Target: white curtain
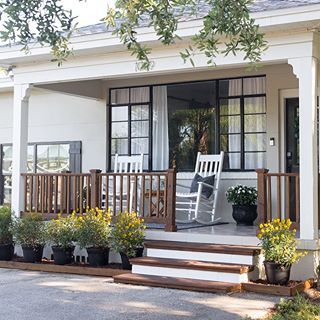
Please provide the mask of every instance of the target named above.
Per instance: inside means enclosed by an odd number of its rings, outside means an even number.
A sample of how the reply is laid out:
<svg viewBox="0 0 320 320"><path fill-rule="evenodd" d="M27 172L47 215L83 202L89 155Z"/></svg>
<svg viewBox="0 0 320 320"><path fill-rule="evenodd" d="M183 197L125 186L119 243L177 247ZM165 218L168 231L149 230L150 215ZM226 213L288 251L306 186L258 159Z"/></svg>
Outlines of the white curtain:
<svg viewBox="0 0 320 320"><path fill-rule="evenodd" d="M169 148L168 125L168 111L167 90L167 86L155 86L153 89L153 170L165 170L169 168Z"/></svg>

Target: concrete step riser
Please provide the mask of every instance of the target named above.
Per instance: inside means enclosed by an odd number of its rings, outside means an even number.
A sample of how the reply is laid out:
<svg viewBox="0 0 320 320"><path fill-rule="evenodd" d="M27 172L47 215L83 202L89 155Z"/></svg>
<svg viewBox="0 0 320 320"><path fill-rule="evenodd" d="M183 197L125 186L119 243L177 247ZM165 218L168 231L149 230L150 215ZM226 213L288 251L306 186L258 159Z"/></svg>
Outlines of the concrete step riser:
<svg viewBox="0 0 320 320"><path fill-rule="evenodd" d="M211 281L217 281L233 283L237 283L248 282L251 276L247 273L240 274L236 273L230 273L214 271L201 270L191 269L175 268L154 266L142 265L137 265L133 264L132 273L137 274L169 277L193 279Z"/></svg>
<svg viewBox="0 0 320 320"><path fill-rule="evenodd" d="M257 256L243 255L236 255L232 254L203 252L190 251L186 251L172 250L163 249L147 248L147 257L166 258L175 259L194 260L211 262L228 263L238 264L253 265L257 262Z"/></svg>

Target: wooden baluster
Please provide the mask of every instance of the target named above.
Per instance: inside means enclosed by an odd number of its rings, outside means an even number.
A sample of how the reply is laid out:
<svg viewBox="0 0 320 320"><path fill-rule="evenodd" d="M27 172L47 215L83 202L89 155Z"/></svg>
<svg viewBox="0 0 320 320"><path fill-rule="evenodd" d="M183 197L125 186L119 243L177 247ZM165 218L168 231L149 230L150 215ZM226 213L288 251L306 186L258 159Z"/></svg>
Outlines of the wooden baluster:
<svg viewBox="0 0 320 320"><path fill-rule="evenodd" d="M167 187L168 183L167 176L166 174L164 177L164 203L163 205L164 217L167 217Z"/></svg>
<svg viewBox="0 0 320 320"><path fill-rule="evenodd" d="M282 213L281 215L282 207L282 195L281 184L282 186L281 181L281 176L277 176L277 214L279 219L281 219Z"/></svg>
<svg viewBox="0 0 320 320"><path fill-rule="evenodd" d="M67 184L66 187L66 213L68 214L70 213L71 205L71 193L70 195L71 189L71 184L70 177L68 174L66 177Z"/></svg>
<svg viewBox="0 0 320 320"><path fill-rule="evenodd" d="M157 180L157 189L156 193L157 191L156 202L156 215L158 219L160 216L160 175L158 175L156 176Z"/></svg>
<svg viewBox="0 0 320 320"><path fill-rule="evenodd" d="M42 215L44 213L44 209L45 195L45 188L44 190L45 185L44 176L41 176L40 181L40 188L41 204L41 211Z"/></svg>
<svg viewBox="0 0 320 320"><path fill-rule="evenodd" d="M138 177L136 174L134 177L134 186L133 190L134 202L134 209L133 207L134 212L137 212L138 204Z"/></svg>
<svg viewBox="0 0 320 320"><path fill-rule="evenodd" d="M113 208L113 214L115 217L117 213L116 210L117 212L116 207L116 185L117 175L114 175L113 178L113 191L112 195L113 199L112 198Z"/></svg>
<svg viewBox="0 0 320 320"><path fill-rule="evenodd" d="M60 176L56 175L54 177L54 191L55 189L54 194L54 213L57 214L58 212L59 190L59 177Z"/></svg>
<svg viewBox="0 0 320 320"><path fill-rule="evenodd" d="M267 220L272 220L272 180L271 176L267 175Z"/></svg>
<svg viewBox="0 0 320 320"><path fill-rule="evenodd" d="M167 187L168 189L168 195L166 211L167 211L167 216L165 228L165 231L170 232L175 232L177 231L176 222L176 192L176 170L174 169L170 169L167 171L168 179Z"/></svg>
<svg viewBox="0 0 320 320"><path fill-rule="evenodd" d="M37 176L35 176L35 189L36 187L35 196L35 212L39 212L39 177Z"/></svg>
<svg viewBox="0 0 320 320"><path fill-rule="evenodd" d="M53 176L50 175L48 178L49 178L48 193L49 198L48 201L48 208L47 208L49 213L52 213L53 211Z"/></svg>
<svg viewBox="0 0 320 320"><path fill-rule="evenodd" d="M91 200L91 176L87 176L86 180L86 184L87 188L86 189L86 203L85 212L89 206L90 208Z"/></svg>
<svg viewBox="0 0 320 320"><path fill-rule="evenodd" d="M120 192L119 203L120 201L119 205L119 208L120 212L123 212L123 173L120 173ZM127 201L128 203L128 198Z"/></svg>
<svg viewBox="0 0 320 320"><path fill-rule="evenodd" d="M145 197L146 193L145 186L145 174L142 174L142 178L141 193L141 206L142 208L140 209L142 217L145 217Z"/></svg>
<svg viewBox="0 0 320 320"><path fill-rule="evenodd" d="M79 211L81 215L82 215L84 211L83 204L83 200L84 184L84 176L80 176L79 179Z"/></svg>
<svg viewBox="0 0 320 320"><path fill-rule="evenodd" d="M126 211L128 212L132 211L131 204L131 202L132 196L130 192L131 190L130 191L131 183L131 176L129 175L126 176L126 181L127 185L126 196L127 200L126 201Z"/></svg>
<svg viewBox="0 0 320 320"><path fill-rule="evenodd" d="M286 201L285 218L290 218L290 209L291 211L290 206L290 176L286 176L285 178L286 188L285 186L286 190L285 189L286 193L285 200Z"/></svg>
<svg viewBox="0 0 320 320"><path fill-rule="evenodd" d="M30 191L29 200L30 212L33 212L33 204L34 188L34 177L31 173L30 178Z"/></svg>
<svg viewBox="0 0 320 320"><path fill-rule="evenodd" d="M108 210L109 208L109 190L110 186L109 179L110 178L109 175L106 175L106 190L105 194L106 192L105 199L105 209Z"/></svg>
<svg viewBox="0 0 320 320"><path fill-rule="evenodd" d="M153 196L152 191L153 177L152 175L148 175L149 179L149 197L148 202L149 208L148 213L149 211L149 217L152 217L153 215L153 211L154 211L152 199Z"/></svg>
<svg viewBox="0 0 320 320"><path fill-rule="evenodd" d="M23 175L24 191L24 212L28 212L28 199L27 195L28 191L28 183L29 179L27 175L25 175L24 177Z"/></svg>
<svg viewBox="0 0 320 320"><path fill-rule="evenodd" d="M65 213L66 211L66 198L65 194L66 186L66 177L63 175L61 176L60 177L61 190L60 197L60 211L61 213Z"/></svg>
<svg viewBox="0 0 320 320"><path fill-rule="evenodd" d="M79 199L78 195L78 191L77 186L78 188L77 178L78 178L75 174L73 177L73 210L77 212L78 212L78 199Z"/></svg>

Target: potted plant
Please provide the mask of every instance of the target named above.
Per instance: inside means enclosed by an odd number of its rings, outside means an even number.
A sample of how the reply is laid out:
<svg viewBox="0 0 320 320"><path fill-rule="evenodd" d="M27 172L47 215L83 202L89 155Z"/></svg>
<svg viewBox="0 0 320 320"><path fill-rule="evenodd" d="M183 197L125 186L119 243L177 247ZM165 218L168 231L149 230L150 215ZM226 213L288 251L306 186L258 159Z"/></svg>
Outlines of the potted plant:
<svg viewBox="0 0 320 320"><path fill-rule="evenodd" d="M110 213L104 211L97 208L93 209L88 209L86 214L78 218L77 223L77 233L76 237L80 248L86 248L88 255L88 261L90 266L102 266L108 264L108 260L110 244Z"/></svg>
<svg viewBox="0 0 320 320"><path fill-rule="evenodd" d="M76 232L76 217L74 212L73 214L66 217L62 217L58 214L58 218L53 220L49 221L47 228L47 239L51 242L55 264L60 265L68 264L72 262L73 252L75 247L73 241L75 240Z"/></svg>
<svg viewBox="0 0 320 320"><path fill-rule="evenodd" d="M143 244L145 236L144 232L145 226L142 219L138 217L137 213L130 213L127 212L123 213L119 213L116 218L115 224L112 231L112 247L115 251L120 253L121 258L122 262L122 268L130 270L131 269L130 258L141 257L143 253Z"/></svg>
<svg viewBox="0 0 320 320"><path fill-rule="evenodd" d="M12 227L12 215L11 208L8 206L1 206L0 209L0 260L10 261L13 257L14 251L13 239L11 227Z"/></svg>
<svg viewBox="0 0 320 320"><path fill-rule="evenodd" d="M286 220L274 219L273 221L264 224L260 224L260 232L257 237L260 239L265 259L264 264L266 273L267 281L270 284L286 285L290 278L290 273L292 264L298 262L300 258L304 256L306 253L297 251L297 243L295 237L296 233L295 229L291 230L290 228L292 224L290 219Z"/></svg>
<svg viewBox="0 0 320 320"><path fill-rule="evenodd" d="M13 227L12 227L14 238L16 243L22 246L24 261L33 263L36 262L40 262L42 258L43 250L46 240L46 225L41 214L35 213L30 213L21 218L16 218L13 222Z"/></svg>
<svg viewBox="0 0 320 320"><path fill-rule="evenodd" d="M241 225L252 226L254 221L257 217L257 208L256 204L257 198L257 189L254 187L250 187L243 185L240 185L231 187L227 190L226 197L227 195L227 201L232 204L233 211L232 214L233 218L237 223L237 225Z"/></svg>

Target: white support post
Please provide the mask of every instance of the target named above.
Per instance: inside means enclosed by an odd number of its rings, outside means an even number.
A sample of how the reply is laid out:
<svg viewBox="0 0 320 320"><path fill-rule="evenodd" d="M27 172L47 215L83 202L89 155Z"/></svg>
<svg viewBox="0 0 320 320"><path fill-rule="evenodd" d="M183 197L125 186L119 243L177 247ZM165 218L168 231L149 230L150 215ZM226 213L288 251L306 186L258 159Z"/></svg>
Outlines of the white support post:
<svg viewBox="0 0 320 320"><path fill-rule="evenodd" d="M317 59L313 57L304 57L300 58L290 59L289 62L293 67L293 72L299 79L299 124L300 146L300 238L308 240L318 239L318 176L319 172L318 165L317 122Z"/></svg>
<svg viewBox="0 0 320 320"><path fill-rule="evenodd" d="M12 209L17 217L18 217L23 209L24 197L23 180L21 176L22 173L26 172L27 168L27 158L28 136L28 115L29 99L32 87L30 84L15 84L14 89L13 121L13 141L12 164Z"/></svg>

